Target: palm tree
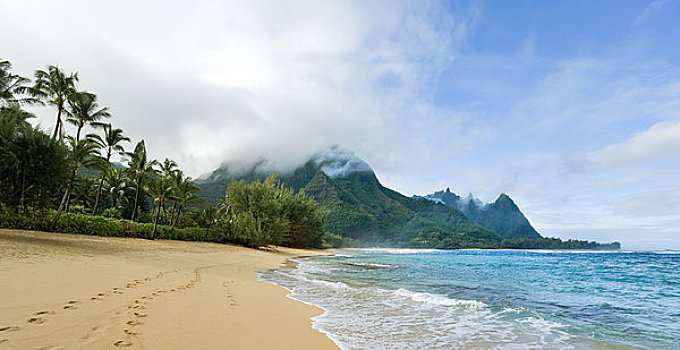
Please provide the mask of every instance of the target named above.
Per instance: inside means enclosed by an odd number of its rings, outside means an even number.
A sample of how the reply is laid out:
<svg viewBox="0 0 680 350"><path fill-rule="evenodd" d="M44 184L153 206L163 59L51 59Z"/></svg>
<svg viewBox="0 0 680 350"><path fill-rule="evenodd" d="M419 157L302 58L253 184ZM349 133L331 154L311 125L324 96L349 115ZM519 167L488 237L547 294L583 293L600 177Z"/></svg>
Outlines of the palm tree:
<svg viewBox="0 0 680 350"><path fill-rule="evenodd" d="M104 131L104 137L94 134L89 134L86 136L101 147L101 148L106 150L106 160L109 165L110 163L110 159L114 152L122 155L126 152L121 144L124 142L128 142L131 140L127 137L123 136L123 130L118 128L114 129L112 128L111 124L101 124ZM95 215L98 207L105 175L104 172L102 172L93 208L92 215Z"/></svg>
<svg viewBox="0 0 680 350"><path fill-rule="evenodd" d="M73 73L67 75L58 66L50 65L46 71L38 70L35 73L35 81L33 86L27 90L34 97L47 99L49 104L57 106L57 118L53 138L57 137L62 138L62 131L63 123L61 117L65 105L69 96L76 92L75 84L78 80L78 73Z"/></svg>
<svg viewBox="0 0 680 350"><path fill-rule="evenodd" d="M0 60L0 106L25 103L36 103L39 101L30 97L17 97L27 91L30 80L10 72L12 66L10 62L6 60Z"/></svg>
<svg viewBox="0 0 680 350"><path fill-rule="evenodd" d="M169 178L171 177L173 172L177 169L177 163L174 161L167 158L166 158L162 164L160 164L160 169L163 177Z"/></svg>
<svg viewBox="0 0 680 350"><path fill-rule="evenodd" d="M97 102L97 96L94 94L86 92L76 92L68 96L68 100L69 110L66 111L68 116L66 121L77 127L76 140L80 140L80 134L82 129L85 125L102 126L104 125L98 122L103 118L107 118L111 116L108 110L108 107L100 107Z"/></svg>
<svg viewBox="0 0 680 350"><path fill-rule="evenodd" d="M105 178L104 188L105 192L112 200L112 207L116 208L120 202L124 200L129 192L132 188L126 175L124 169L118 168L110 164L103 172L104 180Z"/></svg>
<svg viewBox="0 0 680 350"><path fill-rule="evenodd" d="M172 233L180 218L182 211L187 204L201 203L203 200L196 195L200 190L194 184L191 177L183 178L182 172L178 170L174 174L172 179L173 181L173 190L172 197L177 206L175 219L171 221L171 227L170 232Z"/></svg>
<svg viewBox="0 0 680 350"><path fill-rule="evenodd" d="M75 205L81 205L84 209L92 207L93 203L93 195L96 190L96 179L90 176L76 175L76 178L72 187L70 197L71 202L67 204L66 212L69 212L69 207L72 202Z"/></svg>
<svg viewBox="0 0 680 350"><path fill-rule="evenodd" d="M147 193L154 199L154 223L152 231L152 235L151 239L154 239L160 214L164 200L169 196L172 190L172 185L168 179L162 176L156 178L151 180L146 188Z"/></svg>
<svg viewBox="0 0 680 350"><path fill-rule="evenodd" d="M149 161L147 157L147 152L145 146L144 140L137 143L133 152L128 152L127 154L129 158L128 169L134 182L135 190L135 196L133 210L131 220L135 221L139 200L140 193L144 191L143 183L147 175L154 172L153 166L157 164L156 160Z"/></svg>
<svg viewBox="0 0 680 350"><path fill-rule="evenodd" d="M163 163L160 164L160 171L161 175L168 183L172 185L174 183L170 180L173 178L173 174L177 171L177 163L167 158L166 158ZM165 210L165 202L161 201L160 205L162 209Z"/></svg>
<svg viewBox="0 0 680 350"><path fill-rule="evenodd" d="M206 206L203 210L198 217L198 221L200 226L205 228L206 237L209 233L210 229L214 227L218 222L221 216L219 209L214 206Z"/></svg>
<svg viewBox="0 0 680 350"><path fill-rule="evenodd" d="M67 141L69 148L69 162L71 166L71 173L67 183L66 188L57 212L49 226L49 230L53 231L67 203L78 170L82 167L93 167L103 160L99 155L100 150L97 144L88 139L76 140L71 137L67 137Z"/></svg>

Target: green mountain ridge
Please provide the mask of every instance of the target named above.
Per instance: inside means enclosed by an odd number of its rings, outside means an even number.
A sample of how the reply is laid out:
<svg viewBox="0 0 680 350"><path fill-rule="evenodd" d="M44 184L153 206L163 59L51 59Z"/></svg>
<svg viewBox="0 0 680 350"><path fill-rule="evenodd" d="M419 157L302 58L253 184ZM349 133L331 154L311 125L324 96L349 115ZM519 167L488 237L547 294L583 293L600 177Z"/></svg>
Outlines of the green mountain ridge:
<svg viewBox="0 0 680 350"><path fill-rule="evenodd" d="M452 192L448 189L427 195L421 198L429 199L460 210L471 220L477 223L481 226L496 232L503 237L509 239L523 238L532 239L538 239L542 237L533 227L528 220L515 203L507 194L503 193L494 202L485 204L470 194L466 199Z"/></svg>

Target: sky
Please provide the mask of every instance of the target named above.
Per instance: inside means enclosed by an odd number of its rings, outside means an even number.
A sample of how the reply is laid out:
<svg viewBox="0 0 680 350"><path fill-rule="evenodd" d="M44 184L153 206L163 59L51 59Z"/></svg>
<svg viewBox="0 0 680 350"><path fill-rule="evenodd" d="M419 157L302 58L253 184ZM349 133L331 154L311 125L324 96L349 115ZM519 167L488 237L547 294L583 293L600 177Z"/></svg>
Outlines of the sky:
<svg viewBox="0 0 680 350"><path fill-rule="evenodd" d="M291 169L321 149L336 145L351 151L370 164L383 184L407 195L430 193L448 187L460 194L472 193L485 201L493 201L501 193L509 193L539 232L546 236L620 242L628 249L680 248L680 20L680 0L632 1L237 1L19 1L0 1L0 58L12 61L15 72L28 77L51 63L80 74L79 88L98 94L101 104L111 108L113 126L122 128L135 142L144 137L153 158L174 158L185 172L197 178L224 163L267 157L278 170ZM52 129L56 113L53 108L35 108L36 123Z"/></svg>

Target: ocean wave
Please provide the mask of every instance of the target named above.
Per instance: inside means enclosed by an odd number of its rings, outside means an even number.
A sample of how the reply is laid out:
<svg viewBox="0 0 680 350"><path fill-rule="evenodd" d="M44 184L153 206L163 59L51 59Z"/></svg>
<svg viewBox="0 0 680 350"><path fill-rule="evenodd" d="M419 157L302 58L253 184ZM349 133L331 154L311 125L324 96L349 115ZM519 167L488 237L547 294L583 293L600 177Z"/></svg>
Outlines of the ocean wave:
<svg viewBox="0 0 680 350"><path fill-rule="evenodd" d="M386 264L372 263L351 262L345 262L341 264L359 267L368 268L386 268L395 267L395 265Z"/></svg>
<svg viewBox="0 0 680 350"><path fill-rule="evenodd" d="M458 306L472 308L479 308L488 307L485 303L475 300L469 300L449 298L445 296L422 292L415 292L400 288L400 289L394 291L395 295L412 299L413 301L425 303L438 306L447 306L445 307Z"/></svg>
<svg viewBox="0 0 680 350"><path fill-rule="evenodd" d="M338 289L342 289L346 290L351 289L353 288L342 282L331 282L322 280L305 278L304 279L312 283L318 284L328 288Z"/></svg>

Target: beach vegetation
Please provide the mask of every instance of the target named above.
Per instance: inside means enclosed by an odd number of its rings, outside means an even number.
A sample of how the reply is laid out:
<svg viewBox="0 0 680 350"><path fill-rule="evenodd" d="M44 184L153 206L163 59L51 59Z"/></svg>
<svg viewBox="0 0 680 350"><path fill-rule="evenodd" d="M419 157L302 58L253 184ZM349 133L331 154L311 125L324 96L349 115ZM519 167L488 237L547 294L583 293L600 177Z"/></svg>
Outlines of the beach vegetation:
<svg viewBox="0 0 680 350"><path fill-rule="evenodd" d="M327 213L302 193L294 193L285 187L274 177L263 182L235 183L227 191L230 195L216 205L209 205L198 196L199 189L191 178L186 176L175 161L167 158L161 163L149 156L145 140L139 140L130 152L124 148L131 140L122 129L113 127L108 120L112 115L108 107L100 106L96 94L78 89L79 73L67 73L55 64L34 73L34 82L11 72L12 64L0 59L0 227L108 236L194 240L237 243L252 247L276 244L300 247L322 247L323 221ZM22 108L31 104L56 106L56 119L52 136L29 122L34 116ZM83 132L88 129L93 131L83 136ZM75 129L69 133L68 125Z"/></svg>

